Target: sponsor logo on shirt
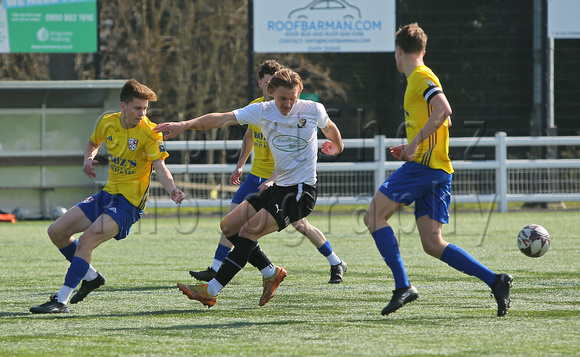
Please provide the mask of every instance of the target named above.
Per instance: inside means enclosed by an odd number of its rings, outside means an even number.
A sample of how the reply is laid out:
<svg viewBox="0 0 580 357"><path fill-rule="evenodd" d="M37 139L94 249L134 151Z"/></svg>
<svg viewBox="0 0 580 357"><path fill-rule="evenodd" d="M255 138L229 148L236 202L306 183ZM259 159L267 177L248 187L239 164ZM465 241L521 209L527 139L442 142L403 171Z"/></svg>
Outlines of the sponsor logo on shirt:
<svg viewBox="0 0 580 357"><path fill-rule="evenodd" d="M296 152L300 151L304 149L308 146L308 142L305 140L299 137L287 135L280 135L272 138L272 145L279 150L286 152Z"/></svg>
<svg viewBox="0 0 580 357"><path fill-rule="evenodd" d="M137 161L113 156L109 154L109 160L110 170L113 172L126 175L130 175L135 174L135 170L137 166Z"/></svg>

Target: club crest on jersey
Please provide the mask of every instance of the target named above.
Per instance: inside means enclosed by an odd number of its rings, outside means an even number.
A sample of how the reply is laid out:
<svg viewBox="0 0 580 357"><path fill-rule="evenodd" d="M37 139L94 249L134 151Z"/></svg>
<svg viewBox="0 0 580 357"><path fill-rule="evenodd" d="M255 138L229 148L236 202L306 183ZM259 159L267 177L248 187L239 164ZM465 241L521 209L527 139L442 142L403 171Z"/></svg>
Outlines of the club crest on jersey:
<svg viewBox="0 0 580 357"><path fill-rule="evenodd" d="M128 147L130 151L134 151L137 148L138 140L133 138L129 138Z"/></svg>
<svg viewBox="0 0 580 357"><path fill-rule="evenodd" d="M306 119L298 119L298 122L297 127L300 128L304 128L306 125Z"/></svg>

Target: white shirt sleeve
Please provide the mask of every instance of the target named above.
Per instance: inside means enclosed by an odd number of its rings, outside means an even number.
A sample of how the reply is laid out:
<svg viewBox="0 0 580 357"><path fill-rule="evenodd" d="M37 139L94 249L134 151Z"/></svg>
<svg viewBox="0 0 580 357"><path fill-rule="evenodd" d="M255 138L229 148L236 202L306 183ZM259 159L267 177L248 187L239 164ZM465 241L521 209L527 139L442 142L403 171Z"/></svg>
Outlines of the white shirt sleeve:
<svg viewBox="0 0 580 357"><path fill-rule="evenodd" d="M257 126L260 122L262 110L262 103L253 103L255 104L250 104L243 108L237 109L233 111L233 115L234 114L239 124L249 124Z"/></svg>
<svg viewBox="0 0 580 357"><path fill-rule="evenodd" d="M317 124L319 128L324 128L328 125L329 117L324 106L320 103L316 103L318 112L318 124Z"/></svg>

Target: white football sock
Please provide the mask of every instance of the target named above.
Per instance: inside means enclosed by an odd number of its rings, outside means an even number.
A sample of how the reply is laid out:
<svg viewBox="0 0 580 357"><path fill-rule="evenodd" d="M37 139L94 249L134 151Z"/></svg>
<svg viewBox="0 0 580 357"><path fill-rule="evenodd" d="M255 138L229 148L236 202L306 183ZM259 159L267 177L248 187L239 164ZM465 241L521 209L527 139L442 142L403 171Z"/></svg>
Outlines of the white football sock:
<svg viewBox="0 0 580 357"><path fill-rule="evenodd" d="M90 281L91 281L97 278L98 277L98 273L96 269L91 265L89 265L89 268L86 274L83 278L83 280Z"/></svg>
<svg viewBox="0 0 580 357"><path fill-rule="evenodd" d="M61 302L62 303L67 304L74 290L74 288L71 288L63 285L59 292L57 294L57 301Z"/></svg>
<svg viewBox="0 0 580 357"><path fill-rule="evenodd" d="M216 279L213 279L208 282L208 293L213 296L217 296L220 292L223 287Z"/></svg>
<svg viewBox="0 0 580 357"><path fill-rule="evenodd" d="M330 265L333 266L340 264L343 261L335 254L337 253L332 252L331 254L326 257L329 262Z"/></svg>
<svg viewBox="0 0 580 357"><path fill-rule="evenodd" d="M213 270L217 272L220 268L223 263L224 262L216 259L214 259L214 260L211 267Z"/></svg>
<svg viewBox="0 0 580 357"><path fill-rule="evenodd" d="M263 277L266 278L270 277L274 275L276 271L274 264L270 264L265 268L261 270L260 271Z"/></svg>

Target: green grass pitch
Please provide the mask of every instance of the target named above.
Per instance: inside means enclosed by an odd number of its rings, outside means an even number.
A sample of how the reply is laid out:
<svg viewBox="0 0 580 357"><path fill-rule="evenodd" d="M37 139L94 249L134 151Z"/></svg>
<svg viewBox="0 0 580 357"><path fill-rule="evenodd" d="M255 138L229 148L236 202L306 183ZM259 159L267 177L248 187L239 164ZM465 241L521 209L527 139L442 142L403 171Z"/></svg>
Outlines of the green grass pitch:
<svg viewBox="0 0 580 357"><path fill-rule="evenodd" d="M410 280L419 290L419 299L387 317L381 316L381 309L389 302L394 283L390 271L381 258L370 235L364 229L359 209L355 213L330 214L326 211L317 211L308 219L326 234L336 253L348 263L349 268L341 285L328 285L329 265L313 246L291 229L262 238L259 243L274 263L285 267L289 274L271 301L263 307L258 306L261 290L261 275L249 265L223 290L215 306L209 309L181 294L175 283L193 283L188 273L190 269L203 269L211 263L218 238L219 216L155 217L150 213L137 224L127 240L106 242L93 253L93 265L107 277L107 284L76 305L71 305L69 314L33 315L27 309L46 301L61 288L68 265L46 235L47 221L25 221L14 224L0 222L0 356L86 355L91 356L163 355L312 356L378 356L560 356L580 354L580 214L577 210L557 211L550 210L484 214L477 212L452 213L450 224L444 227L444 237L463 248L496 272L508 272L514 276L511 310L505 318L496 318L496 304L488 287L476 278L465 275L426 255L422 250L411 213L394 216L391 222L400 241L401 250ZM542 258L528 258L517 250L516 237L521 227L532 223L541 224L551 233L552 246Z"/></svg>

